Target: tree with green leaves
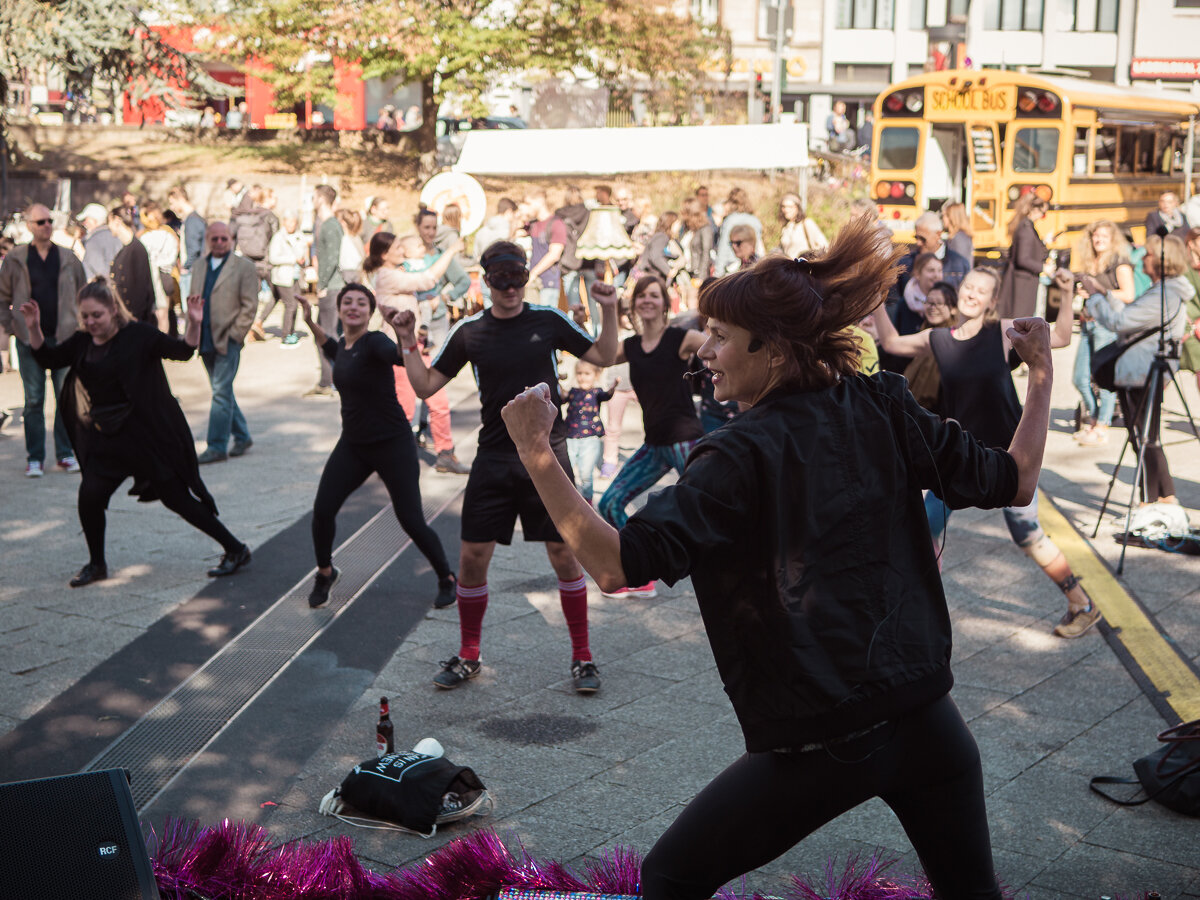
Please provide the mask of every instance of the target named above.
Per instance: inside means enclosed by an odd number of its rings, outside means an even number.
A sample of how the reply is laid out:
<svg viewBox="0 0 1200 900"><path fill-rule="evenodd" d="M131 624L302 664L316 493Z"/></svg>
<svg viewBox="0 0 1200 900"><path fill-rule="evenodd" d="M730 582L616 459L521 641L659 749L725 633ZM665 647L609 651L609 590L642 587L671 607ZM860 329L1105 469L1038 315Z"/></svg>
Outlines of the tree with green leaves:
<svg viewBox="0 0 1200 900"><path fill-rule="evenodd" d="M142 18L134 5L117 0L1 0L0 5L0 153L6 163L9 154L5 115L9 86L29 73L56 72L62 75L68 92L88 94L96 84L107 84L115 91L130 89L134 103L149 95L164 97L168 101L180 94L180 85L206 95L219 95L225 91L194 58L169 46Z"/></svg>
<svg viewBox="0 0 1200 900"><path fill-rule="evenodd" d="M245 64L272 87L281 106L302 102L335 103L337 96L333 57L360 64L364 77L399 78L422 85L422 122L417 144L423 152L435 149L435 123L440 102L450 92L477 98L502 74L531 68L554 75L570 72L593 74L609 85L640 78L675 107L702 75L701 66L712 59L722 44L689 18L658 11L645 0L525 0L509 2L486 0L338 0L263 0L239 7L220 21L222 52L233 61Z"/></svg>

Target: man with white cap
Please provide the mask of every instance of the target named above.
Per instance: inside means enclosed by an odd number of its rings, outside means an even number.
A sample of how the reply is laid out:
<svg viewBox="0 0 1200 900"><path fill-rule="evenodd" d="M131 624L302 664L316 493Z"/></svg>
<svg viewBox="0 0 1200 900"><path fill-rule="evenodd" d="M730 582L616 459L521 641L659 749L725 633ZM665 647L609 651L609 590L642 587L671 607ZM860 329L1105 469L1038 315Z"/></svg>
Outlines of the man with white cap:
<svg viewBox="0 0 1200 900"><path fill-rule="evenodd" d="M93 202L86 205L76 219L85 226L86 233L83 239L84 253L83 265L87 282L98 275L109 276L113 260L125 245L108 229L109 211L101 204Z"/></svg>

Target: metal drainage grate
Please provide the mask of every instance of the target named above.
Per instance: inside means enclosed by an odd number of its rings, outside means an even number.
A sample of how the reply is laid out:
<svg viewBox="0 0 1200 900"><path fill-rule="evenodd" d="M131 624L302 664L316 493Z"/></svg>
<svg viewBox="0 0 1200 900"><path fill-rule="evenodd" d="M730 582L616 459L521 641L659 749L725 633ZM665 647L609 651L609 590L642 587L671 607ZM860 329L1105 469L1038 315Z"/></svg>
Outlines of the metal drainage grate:
<svg viewBox="0 0 1200 900"><path fill-rule="evenodd" d="M123 767L132 773L132 794L138 810L145 808L218 736L221 731L354 601L410 544L389 503L335 551L334 560L341 572L326 608L311 610L305 603L315 569L89 763L85 772ZM442 512L463 489L459 481L446 497L426 497L422 510L428 522Z"/></svg>

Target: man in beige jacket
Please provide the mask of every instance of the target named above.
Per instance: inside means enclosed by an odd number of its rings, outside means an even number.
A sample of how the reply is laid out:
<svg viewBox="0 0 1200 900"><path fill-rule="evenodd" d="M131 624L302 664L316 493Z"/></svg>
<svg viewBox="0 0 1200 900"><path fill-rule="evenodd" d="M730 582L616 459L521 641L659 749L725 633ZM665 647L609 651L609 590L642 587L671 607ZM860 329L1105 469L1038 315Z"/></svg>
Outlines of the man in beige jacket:
<svg viewBox="0 0 1200 900"><path fill-rule="evenodd" d="M15 247L5 257L0 267L0 329L17 337L17 357L23 384L25 401L23 417L27 457L26 477L40 477L44 471L46 432L44 409L47 371L34 360L23 316L12 313L31 298L39 307L46 343L52 346L70 337L79 327L75 297L86 282L83 265L74 254L59 247L52 241L53 227L50 210L42 204L33 204L26 212L26 222L33 235L32 243ZM56 411L53 430L58 468L67 472L80 471L61 413ZM68 370L61 368L50 371L56 399Z"/></svg>
<svg viewBox="0 0 1200 900"><path fill-rule="evenodd" d="M199 353L209 375L212 394L206 449L197 457L200 464L224 461L230 456L241 456L253 445L246 421L233 395L233 383L239 367L241 349L257 310L259 278L252 260L232 254L232 242L228 225L222 221L209 224L206 236L209 252L199 260L192 274L191 286L194 294L203 297L204 307Z"/></svg>

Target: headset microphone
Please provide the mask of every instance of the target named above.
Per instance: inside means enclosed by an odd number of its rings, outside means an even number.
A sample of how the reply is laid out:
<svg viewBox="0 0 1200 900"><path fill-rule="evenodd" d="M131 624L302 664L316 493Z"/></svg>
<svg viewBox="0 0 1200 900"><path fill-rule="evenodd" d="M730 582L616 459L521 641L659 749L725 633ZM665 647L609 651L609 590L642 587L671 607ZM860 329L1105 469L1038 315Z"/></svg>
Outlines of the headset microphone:
<svg viewBox="0 0 1200 900"><path fill-rule="evenodd" d="M696 371L685 372L682 376L684 379L698 377L711 377L711 371L706 367Z"/></svg>
<svg viewBox="0 0 1200 900"><path fill-rule="evenodd" d="M763 344L761 340L757 338L752 338L747 347L748 352L752 353L756 352L762 348Z"/></svg>

